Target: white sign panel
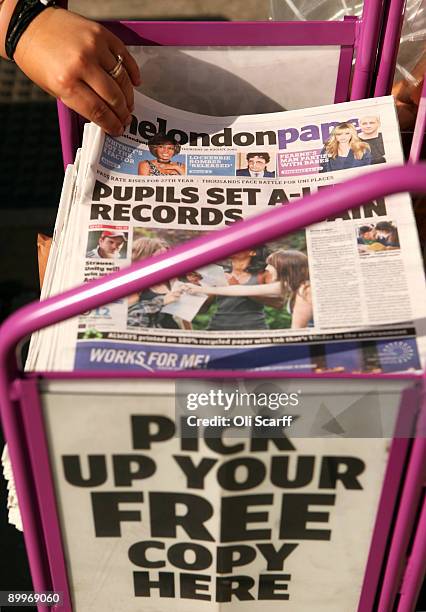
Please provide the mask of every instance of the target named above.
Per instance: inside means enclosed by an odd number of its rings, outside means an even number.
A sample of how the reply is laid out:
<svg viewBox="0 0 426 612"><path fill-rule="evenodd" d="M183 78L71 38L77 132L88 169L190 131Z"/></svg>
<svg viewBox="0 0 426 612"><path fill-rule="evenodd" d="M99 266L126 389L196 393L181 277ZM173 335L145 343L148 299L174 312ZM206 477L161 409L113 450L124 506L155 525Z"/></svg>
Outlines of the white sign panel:
<svg viewBox="0 0 426 612"><path fill-rule="evenodd" d="M101 382L95 390L88 383L80 384L80 390L61 388L57 382L43 397L44 409L74 612L167 612L172 605L175 612L207 612L221 610L240 612L356 612L390 443L385 439L291 438L291 430L261 438L223 436L217 439L200 435L180 440L175 434L174 383L158 381L123 383ZM317 393L308 400L320 407L327 399Z"/></svg>

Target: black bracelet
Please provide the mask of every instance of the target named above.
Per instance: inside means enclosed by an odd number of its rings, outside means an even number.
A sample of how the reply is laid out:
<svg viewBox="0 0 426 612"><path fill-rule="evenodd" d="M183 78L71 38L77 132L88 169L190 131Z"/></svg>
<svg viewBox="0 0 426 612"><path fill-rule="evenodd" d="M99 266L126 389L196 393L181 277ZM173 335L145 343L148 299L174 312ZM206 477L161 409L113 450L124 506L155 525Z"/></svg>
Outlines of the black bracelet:
<svg viewBox="0 0 426 612"><path fill-rule="evenodd" d="M55 0L18 0L8 27L5 43L5 48L8 59L13 60L14 54L19 41L21 37L33 19L37 16L46 8L55 4Z"/></svg>

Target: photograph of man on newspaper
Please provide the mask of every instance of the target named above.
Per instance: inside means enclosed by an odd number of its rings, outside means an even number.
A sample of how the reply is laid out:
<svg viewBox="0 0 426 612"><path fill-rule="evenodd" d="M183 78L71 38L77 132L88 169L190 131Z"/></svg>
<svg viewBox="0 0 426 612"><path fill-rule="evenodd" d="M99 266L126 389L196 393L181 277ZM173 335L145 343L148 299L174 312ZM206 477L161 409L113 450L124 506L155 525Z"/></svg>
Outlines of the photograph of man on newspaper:
<svg viewBox="0 0 426 612"><path fill-rule="evenodd" d="M227 260L190 273L166 285L156 286L128 298L128 311L127 324L129 328L153 328L220 331L250 331L274 329L300 329L313 326L313 310L305 232L298 232L268 245L236 253ZM198 236L203 232L190 232L186 230L159 230L135 228L132 249L132 262L163 253L173 246Z"/></svg>
<svg viewBox="0 0 426 612"><path fill-rule="evenodd" d="M268 163L275 169L275 155L273 155L273 159L271 164L271 155L267 152L250 152L245 155L240 153L238 156L239 160L240 168L236 170L236 176L241 176L259 178L275 178L275 170L268 169Z"/></svg>
<svg viewBox="0 0 426 612"><path fill-rule="evenodd" d="M361 131L359 135L360 140L367 143L370 147L372 158L371 164L378 164L386 162L384 146L382 134L379 130L381 124L379 115L369 115L360 117L359 124Z"/></svg>
<svg viewBox="0 0 426 612"><path fill-rule="evenodd" d="M120 230L110 229L111 230L89 231L88 236L88 241L86 255L87 258L103 259L122 259L127 257L127 233Z"/></svg>

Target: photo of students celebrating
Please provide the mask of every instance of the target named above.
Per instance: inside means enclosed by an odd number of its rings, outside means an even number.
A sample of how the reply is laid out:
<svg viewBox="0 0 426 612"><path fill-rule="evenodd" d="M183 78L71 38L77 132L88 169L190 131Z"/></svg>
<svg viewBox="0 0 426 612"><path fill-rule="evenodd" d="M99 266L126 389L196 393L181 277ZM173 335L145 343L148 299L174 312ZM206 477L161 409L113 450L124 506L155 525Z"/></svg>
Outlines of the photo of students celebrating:
<svg viewBox="0 0 426 612"><path fill-rule="evenodd" d="M226 259L189 272L161 285L157 285L128 297L128 327L174 329L218 332L259 331L263 330L300 329L313 326L313 311L305 231L299 231L271 243L235 253ZM133 230L131 260L135 262L160 255L189 240L205 235L205 231L138 227Z"/></svg>
<svg viewBox="0 0 426 612"><path fill-rule="evenodd" d="M360 139L353 124L345 122L336 126L331 133L329 139L325 142L324 147L321 152L321 157L327 156L327 160L322 163L319 172L322 173L353 168L372 164L372 156L369 144Z"/></svg>
<svg viewBox="0 0 426 612"><path fill-rule="evenodd" d="M258 297L280 297L284 299L287 311L291 316L291 329L302 329L313 325L313 314L312 295L309 274L308 258L305 254L295 250L284 250L280 249L270 254L267 259L266 271L269 275L268 282L261 284L231 284L221 287L215 287L191 285L185 289L192 294L206 294L210 296L245 297L253 298Z"/></svg>

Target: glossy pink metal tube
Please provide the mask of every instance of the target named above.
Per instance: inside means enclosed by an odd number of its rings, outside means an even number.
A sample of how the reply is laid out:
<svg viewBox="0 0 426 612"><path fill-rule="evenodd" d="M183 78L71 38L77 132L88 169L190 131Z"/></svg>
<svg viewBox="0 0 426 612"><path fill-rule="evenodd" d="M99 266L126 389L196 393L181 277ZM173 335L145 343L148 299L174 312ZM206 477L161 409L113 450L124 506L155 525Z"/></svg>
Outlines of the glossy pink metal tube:
<svg viewBox="0 0 426 612"><path fill-rule="evenodd" d="M401 166L378 170L322 190L289 205L283 205L222 230L213 232L209 236L194 240L171 250L164 255L135 264L124 270L42 301L25 306L10 317L1 328L0 341L0 372L4 373L16 369L15 350L20 341L35 331L75 316L156 284L161 283L200 267L225 258L237 251L247 249L274 239L309 225L342 213L351 208L380 197L405 191L416 192L426 192L426 164L418 164L405 167Z"/></svg>

